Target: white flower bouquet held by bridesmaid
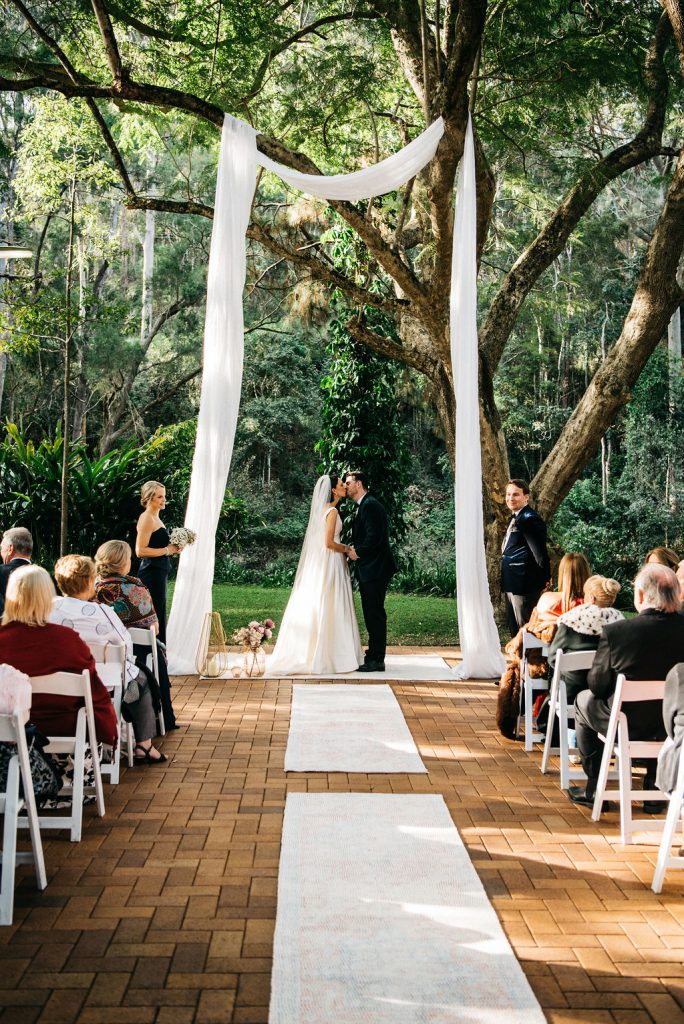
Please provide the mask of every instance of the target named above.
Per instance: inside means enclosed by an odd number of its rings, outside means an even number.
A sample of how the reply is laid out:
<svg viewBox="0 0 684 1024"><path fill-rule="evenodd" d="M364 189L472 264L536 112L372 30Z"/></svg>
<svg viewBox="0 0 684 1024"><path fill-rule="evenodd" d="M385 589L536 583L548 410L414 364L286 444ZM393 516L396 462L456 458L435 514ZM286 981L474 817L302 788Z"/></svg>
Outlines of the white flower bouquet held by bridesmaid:
<svg viewBox="0 0 684 1024"><path fill-rule="evenodd" d="M196 533L193 531L184 527L176 527L171 530L170 535L170 543L178 546L180 552L187 546L193 544L196 539Z"/></svg>

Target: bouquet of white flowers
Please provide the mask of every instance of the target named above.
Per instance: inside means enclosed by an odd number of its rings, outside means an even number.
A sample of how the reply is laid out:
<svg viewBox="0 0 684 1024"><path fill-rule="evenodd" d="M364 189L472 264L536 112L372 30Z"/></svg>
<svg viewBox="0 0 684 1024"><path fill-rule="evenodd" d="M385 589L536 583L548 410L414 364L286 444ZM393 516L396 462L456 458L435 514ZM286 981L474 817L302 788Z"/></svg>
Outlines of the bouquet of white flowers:
<svg viewBox="0 0 684 1024"><path fill-rule="evenodd" d="M196 535L195 532L184 527L177 527L172 529L170 536L170 542L175 545L177 545L181 552L185 547L194 543L196 539Z"/></svg>

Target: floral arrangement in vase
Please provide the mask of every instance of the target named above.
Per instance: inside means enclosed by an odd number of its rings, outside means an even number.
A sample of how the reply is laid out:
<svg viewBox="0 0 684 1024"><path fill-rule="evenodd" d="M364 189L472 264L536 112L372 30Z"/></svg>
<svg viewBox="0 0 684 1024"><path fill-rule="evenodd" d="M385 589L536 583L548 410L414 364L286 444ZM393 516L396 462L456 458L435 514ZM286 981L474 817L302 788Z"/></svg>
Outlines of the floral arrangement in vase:
<svg viewBox="0 0 684 1024"><path fill-rule="evenodd" d="M275 625L272 619L268 618L261 622L252 620L248 625L237 630L233 634L233 642L241 645L244 652L243 666L242 670L247 677L260 676L264 674L265 668L265 656L262 645L265 640L271 639Z"/></svg>
<svg viewBox="0 0 684 1024"><path fill-rule="evenodd" d="M196 539L196 533L188 528L182 527L174 527L170 533L170 542L178 546L180 552L185 548L185 547L194 543Z"/></svg>

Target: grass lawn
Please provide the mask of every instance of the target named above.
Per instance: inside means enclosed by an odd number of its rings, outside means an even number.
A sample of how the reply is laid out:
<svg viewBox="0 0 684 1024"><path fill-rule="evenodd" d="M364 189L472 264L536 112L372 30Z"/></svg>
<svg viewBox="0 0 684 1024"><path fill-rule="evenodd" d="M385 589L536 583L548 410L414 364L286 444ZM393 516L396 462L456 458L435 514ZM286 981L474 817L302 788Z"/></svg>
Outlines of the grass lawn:
<svg viewBox="0 0 684 1024"><path fill-rule="evenodd" d="M393 645L408 645L436 646L458 644L455 601L447 598L389 593L386 602L388 618L388 644ZM226 633L229 638L234 629L247 624L252 619L262 620L270 616L279 626L290 592L289 588L270 588L254 586L235 586L224 584L215 584L213 588L213 608L221 613ZM363 624L359 595L355 594L358 618L362 642L366 643L367 638Z"/></svg>

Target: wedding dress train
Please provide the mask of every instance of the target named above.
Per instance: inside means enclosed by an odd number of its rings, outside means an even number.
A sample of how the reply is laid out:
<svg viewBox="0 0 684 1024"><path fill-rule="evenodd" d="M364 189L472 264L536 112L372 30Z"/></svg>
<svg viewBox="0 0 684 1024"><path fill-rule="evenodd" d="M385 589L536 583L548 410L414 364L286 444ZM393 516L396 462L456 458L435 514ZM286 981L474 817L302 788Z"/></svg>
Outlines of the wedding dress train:
<svg viewBox="0 0 684 1024"><path fill-rule="evenodd" d="M267 664L268 675L329 675L354 672L363 661L363 657L349 571L344 554L327 548L325 544L325 528L328 514L336 517L334 540L338 544L343 523L335 507L326 507L330 490L330 479L325 477L316 485L309 523L293 588L280 627L274 651Z"/></svg>

